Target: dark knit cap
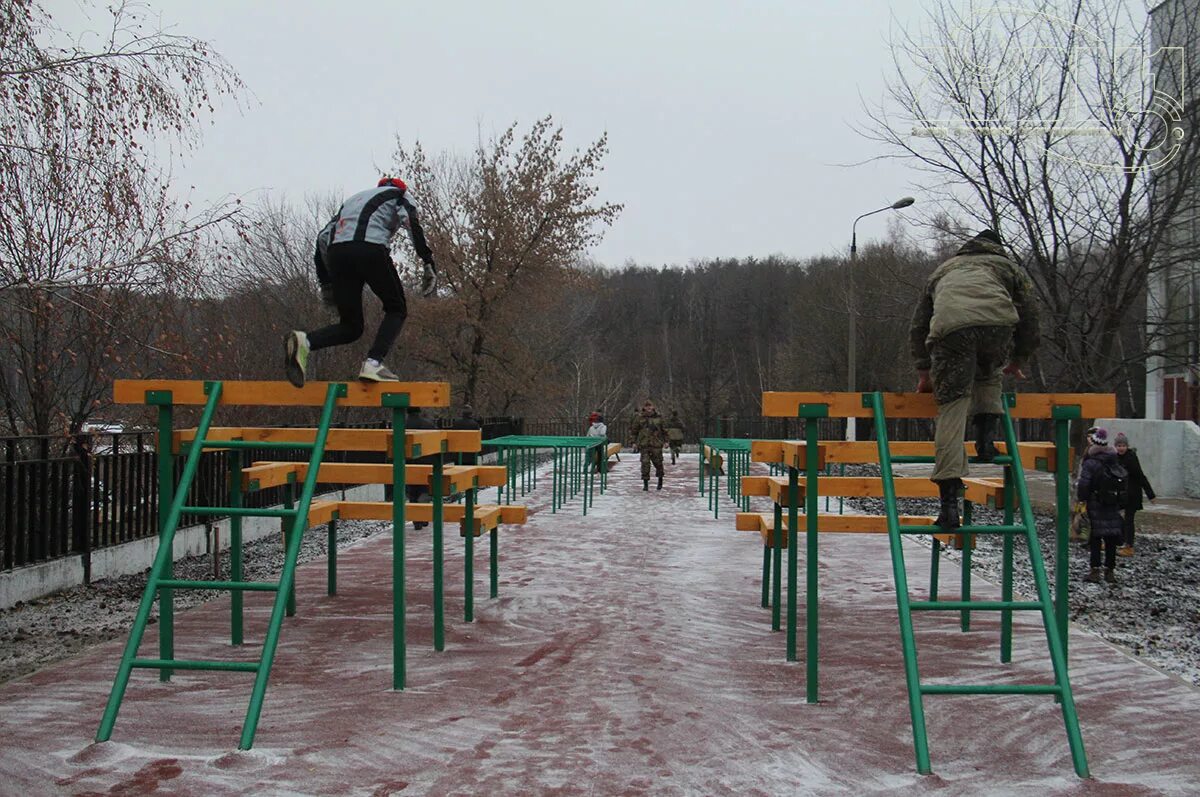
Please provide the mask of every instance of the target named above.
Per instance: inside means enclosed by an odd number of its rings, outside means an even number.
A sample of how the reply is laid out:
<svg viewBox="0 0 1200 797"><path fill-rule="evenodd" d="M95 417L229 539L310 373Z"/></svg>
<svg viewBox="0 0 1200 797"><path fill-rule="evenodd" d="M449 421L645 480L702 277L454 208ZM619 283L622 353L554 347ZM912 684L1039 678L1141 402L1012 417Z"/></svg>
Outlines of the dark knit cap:
<svg viewBox="0 0 1200 797"><path fill-rule="evenodd" d="M990 242L1001 246L1003 243L998 233L990 229L985 229L976 234L976 239Z"/></svg>

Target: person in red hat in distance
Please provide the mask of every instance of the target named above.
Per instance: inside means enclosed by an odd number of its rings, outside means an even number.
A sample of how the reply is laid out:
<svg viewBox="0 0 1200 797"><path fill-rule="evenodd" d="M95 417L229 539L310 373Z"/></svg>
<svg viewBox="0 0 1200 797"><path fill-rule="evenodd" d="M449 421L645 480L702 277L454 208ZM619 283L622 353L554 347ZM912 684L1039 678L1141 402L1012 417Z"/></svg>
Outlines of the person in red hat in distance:
<svg viewBox="0 0 1200 797"><path fill-rule="evenodd" d="M422 296L432 296L436 289L436 267L405 183L399 178L383 177L376 187L355 194L344 201L334 221L326 253L328 276L339 318L337 323L309 332L294 330L285 335L285 370L288 380L298 388L304 385L309 352L357 341L364 333L362 290L367 285L383 304L384 316L358 375L359 380L378 382L400 380L383 362L399 335L407 315L405 295L400 278L390 254L390 242L401 228L408 229L416 254L425 264L421 287Z"/></svg>

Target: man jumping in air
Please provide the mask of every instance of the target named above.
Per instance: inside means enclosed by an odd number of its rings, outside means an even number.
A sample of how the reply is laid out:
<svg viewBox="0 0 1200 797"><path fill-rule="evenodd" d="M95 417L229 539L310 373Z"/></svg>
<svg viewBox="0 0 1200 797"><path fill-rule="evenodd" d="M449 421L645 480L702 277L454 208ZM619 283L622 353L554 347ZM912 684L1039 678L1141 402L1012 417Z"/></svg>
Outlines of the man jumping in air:
<svg viewBox="0 0 1200 797"><path fill-rule="evenodd" d="M390 255L390 240L403 227L408 229L417 255L425 264L421 288L422 296L431 296L436 289L436 267L405 183L401 179L384 177L375 188L354 194L344 202L338 212L326 254L328 275L339 317L338 323L309 332L294 330L285 335L285 367L288 380L298 388L304 385L307 360L310 352L357 341L364 332L362 289L367 284L382 303L385 314L358 375L359 380L379 382L400 380L383 363L401 330L407 315L404 289Z"/></svg>

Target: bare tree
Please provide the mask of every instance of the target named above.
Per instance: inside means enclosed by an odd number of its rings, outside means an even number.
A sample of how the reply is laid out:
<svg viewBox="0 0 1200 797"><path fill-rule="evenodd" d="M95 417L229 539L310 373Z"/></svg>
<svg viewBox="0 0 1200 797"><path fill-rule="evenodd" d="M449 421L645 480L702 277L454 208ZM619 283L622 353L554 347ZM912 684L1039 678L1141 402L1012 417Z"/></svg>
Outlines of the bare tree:
<svg viewBox="0 0 1200 797"><path fill-rule="evenodd" d="M479 145L471 159L429 156L419 143L410 150L400 145L395 158L397 169L414 187L424 226L447 288L442 297L413 313L427 322L418 328L435 334L419 348L423 359L447 371L461 384L465 402L476 403L484 383L511 401L538 365L529 345L557 331L539 327L539 314L581 278L575 265L622 210L619 204L595 201L599 190L594 184L608 147L605 135L582 151L564 154L562 130L548 117L535 122L519 141L515 124L494 140Z"/></svg>
<svg viewBox="0 0 1200 797"><path fill-rule="evenodd" d="M67 37L37 3L26 0L1 0L0 11L0 357L10 366L0 370L0 392L11 431L28 430L43 434L79 426L101 401L114 370L134 347L166 357L186 357L187 347L161 313L177 306L170 296L193 289L201 271L202 251L213 242L216 231L236 216L236 204L196 210L171 198L169 174L156 167L148 146L164 138L190 144L212 96L237 92L241 84L227 64L201 41L171 34L149 22L144 8L123 3L107 10L112 22L96 48L85 48L80 39L57 45Z"/></svg>
<svg viewBox="0 0 1200 797"><path fill-rule="evenodd" d="M940 0L932 5L923 30L897 32L891 43L896 70L883 102L867 111L872 122L862 133L890 147L890 156L912 162L929 176L922 205L940 213L999 229L1029 271L1046 311L1040 374L1044 385L1068 389L1113 389L1122 380L1128 359L1144 360L1144 350L1122 351L1122 332L1132 311L1141 305L1150 273L1175 261L1195 259L1197 252L1166 246L1168 231L1193 208L1200 158L1197 104L1184 109L1178 98L1164 97L1152 78L1178 52L1153 49L1144 4L1115 0L1042 0L1015 8L1002 0L958 3ZM1181 3L1170 41L1195 43L1196 16L1183 14ZM1173 174L1170 190L1154 190L1155 175Z"/></svg>

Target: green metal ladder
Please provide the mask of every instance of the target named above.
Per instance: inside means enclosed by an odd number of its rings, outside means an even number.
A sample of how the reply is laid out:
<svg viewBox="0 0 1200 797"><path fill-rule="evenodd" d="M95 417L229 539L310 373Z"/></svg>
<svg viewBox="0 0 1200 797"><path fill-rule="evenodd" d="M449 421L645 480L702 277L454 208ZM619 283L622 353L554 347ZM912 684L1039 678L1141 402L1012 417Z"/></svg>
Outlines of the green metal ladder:
<svg viewBox="0 0 1200 797"><path fill-rule="evenodd" d="M148 402L160 405L159 440L160 521L159 548L96 735L97 743L109 740L133 669L158 669L162 680L169 680L173 670L208 670L256 673L239 747L244 750L252 747L284 615L294 604L294 584L296 564L337 399L347 394L345 383L329 384L314 441L297 443L206 439L222 390L222 382L206 382L207 399L176 490L172 486L170 396L148 396ZM259 661L185 660L173 658L173 591L177 589L231 590L234 603L233 644L241 644L240 611L243 591L276 592L275 598ZM185 506L185 502L204 448L230 449L235 456L248 447L310 450L309 467L296 506L280 509L257 509L241 507L238 473L231 473L232 507ZM173 540L183 514L230 516L237 526L230 539L233 545L231 581L183 580L173 579ZM279 582L253 582L241 580L240 519L253 516L291 519L284 564ZM155 598L161 599L160 653L158 658L138 658L138 652Z"/></svg>
<svg viewBox="0 0 1200 797"><path fill-rule="evenodd" d="M1089 777L1087 762L1070 684L1064 640L1056 618L1019 454L996 456L994 463L1006 466L1005 525L995 526L971 525L970 517L964 513L965 525L959 530L964 536L964 550L969 550L973 534L996 534L1004 536L1004 582L1001 601L912 601L909 596L901 538L901 534L931 534L941 530L935 526L899 526L892 467L893 462L933 462L933 456L891 456L888 442L883 393L863 394L864 405L873 410L894 576L896 585L902 646L917 768L922 775L931 773L923 701L925 695L977 694L1000 695L1052 694L1060 705L1076 775ZM972 610L1001 611L1005 638L1010 637L1012 611L1035 611L1041 614L1054 675L1054 684L921 684L919 677L912 618L913 611L968 611ZM1026 537L1037 595L1037 601L1013 601L1011 583L1013 538L1019 535ZM1016 403L1014 394L1005 394L1002 417L1004 436L1009 454L1018 451L1014 426L1008 409ZM1018 499L1021 522L1013 525L1011 495ZM1002 645L1002 661L1008 661L1009 646Z"/></svg>

